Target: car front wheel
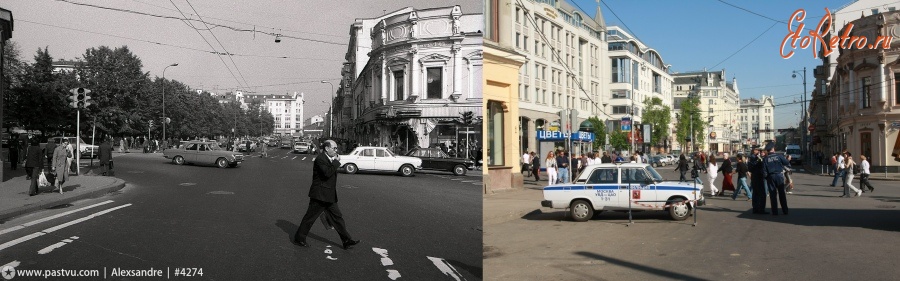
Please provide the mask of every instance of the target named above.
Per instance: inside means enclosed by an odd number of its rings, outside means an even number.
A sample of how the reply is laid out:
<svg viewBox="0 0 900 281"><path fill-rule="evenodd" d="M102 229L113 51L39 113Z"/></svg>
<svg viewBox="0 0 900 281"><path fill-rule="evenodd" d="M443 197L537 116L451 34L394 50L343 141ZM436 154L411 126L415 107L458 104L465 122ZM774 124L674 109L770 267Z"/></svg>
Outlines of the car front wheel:
<svg viewBox="0 0 900 281"><path fill-rule="evenodd" d="M345 171L349 174L355 174L358 170L357 166L356 165L351 163L352 164L347 164L345 167Z"/></svg>
<svg viewBox="0 0 900 281"><path fill-rule="evenodd" d="M225 158L218 158L216 162L217 166L220 168L227 168L229 163L228 162Z"/></svg>
<svg viewBox="0 0 900 281"><path fill-rule="evenodd" d="M183 165L184 163L185 162L183 157L181 156L175 156L173 160L174 163L178 165Z"/></svg>
<svg viewBox="0 0 900 281"><path fill-rule="evenodd" d="M570 206L570 212L574 221L583 222L589 220L593 215L593 208L590 203L584 200L577 200L572 202Z"/></svg>
<svg viewBox="0 0 900 281"><path fill-rule="evenodd" d="M466 173L467 169L462 165L456 165L453 169L452 171L454 175L460 176L464 176Z"/></svg>
<svg viewBox="0 0 900 281"><path fill-rule="evenodd" d="M400 172L402 176L408 177L413 175L414 171L414 169L409 165L405 165L400 168Z"/></svg>
<svg viewBox="0 0 900 281"><path fill-rule="evenodd" d="M679 198L680 199L674 199L667 202L672 206L668 207L670 215L672 219L678 221L682 221L686 219L690 214L690 208L688 203L684 200Z"/></svg>

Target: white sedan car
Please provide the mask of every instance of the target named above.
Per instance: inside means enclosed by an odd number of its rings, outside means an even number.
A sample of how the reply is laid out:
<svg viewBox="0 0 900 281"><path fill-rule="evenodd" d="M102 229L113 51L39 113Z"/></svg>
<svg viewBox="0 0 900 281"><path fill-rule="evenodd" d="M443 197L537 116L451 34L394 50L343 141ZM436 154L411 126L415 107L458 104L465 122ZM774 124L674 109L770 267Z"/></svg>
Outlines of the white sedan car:
<svg viewBox="0 0 900 281"><path fill-rule="evenodd" d="M693 182L685 182L665 181L649 164L631 163L616 164L605 163L588 166L574 183L546 186L543 191L544 199L541 206L557 209L569 209L573 219L580 222L588 220L594 216L595 211L600 212L608 210L615 211L627 211L629 207L633 210L667 210L673 220L684 220L690 215L690 211L695 205L699 206L704 204L705 200L701 193L702 185L694 186ZM693 204L696 197L697 204Z"/></svg>
<svg viewBox="0 0 900 281"><path fill-rule="evenodd" d="M404 176L412 176L418 170L422 170L422 159L416 157L400 156L395 155L387 149L382 147L369 147L365 146L358 147L348 155L340 155L341 168L349 174L353 174L359 171L368 171L397 172Z"/></svg>

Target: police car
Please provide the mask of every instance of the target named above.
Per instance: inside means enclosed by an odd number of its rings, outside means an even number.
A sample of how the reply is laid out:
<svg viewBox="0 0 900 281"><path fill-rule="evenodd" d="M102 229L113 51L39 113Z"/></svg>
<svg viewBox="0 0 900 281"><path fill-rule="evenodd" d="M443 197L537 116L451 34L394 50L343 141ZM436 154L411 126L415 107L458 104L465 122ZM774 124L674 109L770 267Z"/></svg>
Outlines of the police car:
<svg viewBox="0 0 900 281"><path fill-rule="evenodd" d="M701 191L702 185L694 186L694 182L686 182L666 181L649 164L637 163L605 163L588 166L572 184L562 184L547 186L543 189L544 199L540 204L544 207L559 209L569 209L573 219L580 222L586 221L593 217L595 212L610 211L627 211L630 203L632 210L661 210L668 211L673 220L685 220L690 214L690 209L694 207L693 201L696 195L698 206L704 205L705 201Z"/></svg>

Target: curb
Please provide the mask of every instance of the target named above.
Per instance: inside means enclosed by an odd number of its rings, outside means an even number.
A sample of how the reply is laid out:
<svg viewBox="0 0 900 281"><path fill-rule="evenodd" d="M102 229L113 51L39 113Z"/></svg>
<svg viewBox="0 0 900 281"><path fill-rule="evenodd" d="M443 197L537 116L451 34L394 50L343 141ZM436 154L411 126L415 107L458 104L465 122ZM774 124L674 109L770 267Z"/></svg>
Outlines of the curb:
<svg viewBox="0 0 900 281"><path fill-rule="evenodd" d="M59 205L66 204L85 199L96 198L121 189L125 186L126 182L122 179L116 178L114 182L108 186L102 187L92 191L84 193L71 197L53 201L42 202L34 205L28 205L3 211L0 215L0 221L6 221L12 218L40 210Z"/></svg>

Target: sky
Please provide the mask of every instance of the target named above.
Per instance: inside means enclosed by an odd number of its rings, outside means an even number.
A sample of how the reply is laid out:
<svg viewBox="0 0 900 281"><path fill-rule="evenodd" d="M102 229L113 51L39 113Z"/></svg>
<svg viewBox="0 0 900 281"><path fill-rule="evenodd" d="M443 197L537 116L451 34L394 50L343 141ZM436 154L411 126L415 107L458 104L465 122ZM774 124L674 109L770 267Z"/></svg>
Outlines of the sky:
<svg viewBox="0 0 900 281"><path fill-rule="evenodd" d="M103 46L113 48L126 46L143 61L143 72L149 72L151 77L162 77L165 67L176 62L180 65L166 69L164 77L182 82L191 87L219 93L240 88L263 94L279 94L301 92L306 93L305 116L325 113L328 108L325 103L333 93L329 84L319 82L326 79L337 86L341 78L341 70L349 39L350 25L358 18L371 18L406 7L419 9L460 5L464 14L483 14L482 0L373 0L333 1L271 0L243 1L195 0L0 0L0 7L12 11L14 20L13 41L19 46L23 59L31 64L38 48L48 47L53 60L81 58L88 48ZM201 19L207 23L224 26L206 25L202 22L179 20L184 18ZM282 34L281 43L276 43L272 34ZM234 55L216 56L212 51ZM235 31L229 28L252 30Z"/></svg>
<svg viewBox="0 0 900 281"><path fill-rule="evenodd" d="M853 1L848 0L794 1L761 0L757 1L717 0L666 1L660 0L604 0L600 6L607 26L617 25L624 28L650 48L658 50L665 64L670 64L673 72L684 72L700 70L725 70L728 81L736 77L741 98L758 98L763 95L773 95L776 106L774 116L776 128L796 127L800 120L801 104L779 106L779 104L793 103L795 98L799 101L804 90L802 74L792 79L792 71L797 70L801 73L806 66L807 100L811 97L815 81L813 70L821 61L815 59L811 48L803 49L797 48L794 55L787 60L780 56L781 42L788 33L788 23L795 10L804 9L807 17L801 22L813 29L825 13L825 7L833 11ZM593 18L598 4L595 0L577 0L573 2Z"/></svg>

